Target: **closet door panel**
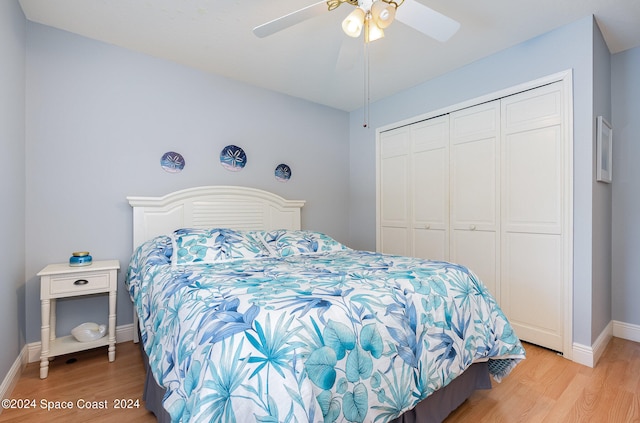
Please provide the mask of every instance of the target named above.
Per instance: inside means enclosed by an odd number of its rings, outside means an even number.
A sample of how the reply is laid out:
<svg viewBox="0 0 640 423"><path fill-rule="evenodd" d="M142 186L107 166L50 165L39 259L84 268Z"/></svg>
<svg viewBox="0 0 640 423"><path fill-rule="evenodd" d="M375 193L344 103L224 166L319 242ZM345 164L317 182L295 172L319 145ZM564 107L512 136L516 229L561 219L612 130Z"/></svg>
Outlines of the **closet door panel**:
<svg viewBox="0 0 640 423"><path fill-rule="evenodd" d="M448 261L449 259L448 252L446 248L448 245L448 232L444 230L424 229L414 229L413 236L413 242L414 256L417 257L431 260Z"/></svg>
<svg viewBox="0 0 640 423"><path fill-rule="evenodd" d="M448 170L448 163L449 121L448 116L443 116L412 125L411 138L411 198L413 202L412 217L414 225L422 228L426 225L443 230L448 226L449 218L448 195L449 189Z"/></svg>
<svg viewBox="0 0 640 423"><path fill-rule="evenodd" d="M451 219L452 227L456 229L469 229L470 225L475 225L475 229L496 230L499 214L499 156L500 101L494 101L451 113L451 154L450 161L451 183L450 189L451 195Z"/></svg>
<svg viewBox="0 0 640 423"><path fill-rule="evenodd" d="M505 197L504 205L504 218L506 231L548 233L559 234L561 230L562 218L562 195L562 154L561 129L560 125L547 127L506 134L504 142L504 178L505 190L509 195Z"/></svg>
<svg viewBox="0 0 640 423"><path fill-rule="evenodd" d="M413 256L422 258L440 260L447 260L449 256L448 251L448 227L449 223L448 208L448 182L447 149L443 146L430 150L415 152L412 156L413 163L412 170L412 186L413 216L412 220Z"/></svg>
<svg viewBox="0 0 640 423"><path fill-rule="evenodd" d="M497 289L496 282L498 279L499 267L496 261L496 251L498 250L496 234L494 232L461 230L461 231L452 230L452 244L456 246L452 253L451 261L462 264L474 272L496 298L499 293Z"/></svg>
<svg viewBox="0 0 640 423"><path fill-rule="evenodd" d="M436 149L414 153L412 157L412 184L413 218L414 225L422 226L429 224L432 228L445 229L448 223L448 181L447 150L442 147Z"/></svg>
<svg viewBox="0 0 640 423"><path fill-rule="evenodd" d="M457 111L451 114L451 139L455 142L462 142L484 138L493 137L500 127L499 112L499 100L482 104Z"/></svg>
<svg viewBox="0 0 640 423"><path fill-rule="evenodd" d="M397 226L406 227L409 207L408 200L408 192L406 184L408 177L408 158L404 156L383 159L382 170L384 176L381 187L383 200L381 208L382 213L381 217L383 226Z"/></svg>
<svg viewBox="0 0 640 423"><path fill-rule="evenodd" d="M516 233L508 233L503 240L503 269L502 277L509 283L504 283L502 292L503 310L520 338L557 351L563 351L563 341L562 337L563 321L562 311L563 301L562 272L562 244L560 235Z"/></svg>
<svg viewBox="0 0 640 423"><path fill-rule="evenodd" d="M502 99L502 166L503 170L502 187L502 249L501 274L504 282L501 291L501 306L521 339L559 351L564 350L564 306L565 302L564 267L568 265L564 260L563 196L566 174L564 151L567 140L563 138L563 126L560 85L555 83Z"/></svg>
<svg viewBox="0 0 640 423"><path fill-rule="evenodd" d="M495 230L497 221L497 186L496 188L498 158L496 152L496 137L455 144L451 146L451 169L452 221L455 227L462 225L474 225L479 229Z"/></svg>
<svg viewBox="0 0 640 423"><path fill-rule="evenodd" d="M408 255L410 246L410 227L409 223L410 201L409 195L410 137L410 132L408 128L402 128L381 134L379 166L379 203L378 215L380 228L379 232L378 249L382 252L387 253Z"/></svg>
<svg viewBox="0 0 640 423"><path fill-rule="evenodd" d="M451 261L464 265L474 271L500 303L499 231L499 167L500 157L499 153L500 101L494 101L451 113L450 138L450 148L451 242L450 253Z"/></svg>
<svg viewBox="0 0 640 423"><path fill-rule="evenodd" d="M408 238L409 232L406 228L382 227L381 230L381 241L382 247L379 251L383 253L408 256L411 255L408 247L410 243Z"/></svg>
<svg viewBox="0 0 640 423"><path fill-rule="evenodd" d="M449 169L448 164L449 156L449 116L441 116L413 125L411 133L411 171L410 182L412 207L411 211L412 221L412 246L413 256L422 258L438 260L447 260L449 256Z"/></svg>
<svg viewBox="0 0 640 423"><path fill-rule="evenodd" d="M559 88L559 83L555 83L506 98L507 102L504 102L503 119L504 128L511 132L520 132L541 127L552 126L559 124L563 120L562 105L562 92ZM526 98L523 102L519 100Z"/></svg>

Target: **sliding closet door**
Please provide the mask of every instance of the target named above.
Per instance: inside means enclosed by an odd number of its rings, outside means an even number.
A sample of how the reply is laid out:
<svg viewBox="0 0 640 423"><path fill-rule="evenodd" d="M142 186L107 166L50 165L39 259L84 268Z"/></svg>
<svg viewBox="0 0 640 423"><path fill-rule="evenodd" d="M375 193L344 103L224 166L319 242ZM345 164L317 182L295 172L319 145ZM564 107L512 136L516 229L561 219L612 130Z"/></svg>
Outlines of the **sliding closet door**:
<svg viewBox="0 0 640 423"><path fill-rule="evenodd" d="M559 82L505 98L502 101L502 271L501 306L521 339L559 351L563 351L563 312L564 300L563 268L571 263L564 263L563 236L563 189L565 185L566 171L565 142L563 124L562 89Z"/></svg>
<svg viewBox="0 0 640 423"><path fill-rule="evenodd" d="M499 259L500 255L499 230L499 217L500 133L500 100L468 108L452 113L450 118L451 138L450 142L451 248L451 261L464 265L475 272L499 302Z"/></svg>
<svg viewBox="0 0 640 423"><path fill-rule="evenodd" d="M565 102L571 98L563 81L553 83L381 133L378 147L378 251L456 262L466 266L478 275L495 297L521 339L562 352L570 348L564 338L570 339L570 310L565 310L571 279L571 215L572 211L570 113Z"/></svg>
<svg viewBox="0 0 640 423"><path fill-rule="evenodd" d="M449 183L448 157L449 135L449 116L445 115L404 127L381 133L380 137L378 179L379 194L378 212L379 220L378 251L391 254L398 254L436 260L447 260L449 256Z"/></svg>
<svg viewBox="0 0 640 423"><path fill-rule="evenodd" d="M409 174L410 170L410 127L403 127L380 134L378 181L378 225L379 229L377 250L384 253L403 255L411 255L410 222Z"/></svg>
<svg viewBox="0 0 640 423"><path fill-rule="evenodd" d="M412 125L411 137L412 141L411 148L412 171L410 175L410 196L412 203L411 213L412 227L412 255L416 257L434 260L449 260L449 169L448 165L449 145L449 116L445 115Z"/></svg>

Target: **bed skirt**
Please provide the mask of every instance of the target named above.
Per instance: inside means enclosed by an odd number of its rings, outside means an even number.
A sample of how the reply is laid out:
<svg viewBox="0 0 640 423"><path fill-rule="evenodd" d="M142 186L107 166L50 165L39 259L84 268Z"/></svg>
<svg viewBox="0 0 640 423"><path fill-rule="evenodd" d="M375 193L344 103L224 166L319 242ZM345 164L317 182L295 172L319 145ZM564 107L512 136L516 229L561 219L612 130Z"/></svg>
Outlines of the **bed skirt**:
<svg viewBox="0 0 640 423"><path fill-rule="evenodd" d="M435 423L442 422L449 414L463 403L476 389L491 389L491 384L487 361L474 364L462 374L445 387L437 391L421 402L413 409L406 412L397 418L390 423L413 423L422 422ZM158 423L171 423L170 417L162 405L162 400L166 390L159 386L155 380L150 370L147 356L141 348L146 375L143 397L147 410L151 411L157 418Z"/></svg>

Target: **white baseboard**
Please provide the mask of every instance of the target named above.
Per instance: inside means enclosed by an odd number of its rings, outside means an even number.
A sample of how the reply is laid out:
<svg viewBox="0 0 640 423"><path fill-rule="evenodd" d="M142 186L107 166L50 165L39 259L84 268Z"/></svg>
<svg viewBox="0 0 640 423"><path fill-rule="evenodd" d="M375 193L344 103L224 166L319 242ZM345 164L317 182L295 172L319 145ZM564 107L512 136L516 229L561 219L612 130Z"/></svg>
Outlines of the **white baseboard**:
<svg viewBox="0 0 640 423"><path fill-rule="evenodd" d="M613 335L613 320L605 328L591 346L587 346L576 343L573 344L572 361L593 368L595 366L602 355Z"/></svg>
<svg viewBox="0 0 640 423"><path fill-rule="evenodd" d="M9 398L11 393L17 382L24 368L26 367L28 359L28 349L26 345L25 345L9 370L0 386L0 399ZM0 408L0 413L2 412L2 408Z"/></svg>
<svg viewBox="0 0 640 423"><path fill-rule="evenodd" d="M598 337L592 346L587 346L576 343L573 344L572 355L572 361L591 367L595 367L611 338L615 337L635 342L640 342L640 325L636 325L617 321L611 321Z"/></svg>
<svg viewBox="0 0 640 423"><path fill-rule="evenodd" d="M640 342L640 325L635 325L617 321L613 321L613 336L624 339L636 342Z"/></svg>
<svg viewBox="0 0 640 423"><path fill-rule="evenodd" d="M593 350L590 346L586 346L582 344L574 343L572 350L572 361L586 366L593 367Z"/></svg>
<svg viewBox="0 0 640 423"><path fill-rule="evenodd" d="M134 328L133 323L129 324L123 325L116 327L116 343L119 343L131 341L134 339Z"/></svg>

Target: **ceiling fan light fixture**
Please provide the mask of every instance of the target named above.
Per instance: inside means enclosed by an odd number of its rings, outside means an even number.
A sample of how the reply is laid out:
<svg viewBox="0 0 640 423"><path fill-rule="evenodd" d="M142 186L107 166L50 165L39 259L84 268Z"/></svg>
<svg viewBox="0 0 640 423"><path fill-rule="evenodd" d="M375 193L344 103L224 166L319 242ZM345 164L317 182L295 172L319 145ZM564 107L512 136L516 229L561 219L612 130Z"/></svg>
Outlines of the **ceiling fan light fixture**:
<svg viewBox="0 0 640 423"><path fill-rule="evenodd" d="M342 22L342 28L346 35L356 38L359 37L365 24L365 17L366 15L364 10L358 7L351 12Z"/></svg>
<svg viewBox="0 0 640 423"><path fill-rule="evenodd" d="M383 29L378 26L375 21L370 15L365 18L365 43L369 43L375 41L384 37L384 33Z"/></svg>
<svg viewBox="0 0 640 423"><path fill-rule="evenodd" d="M371 13L376 25L381 29L385 29L394 21L396 12L396 4L387 2L382 0L377 0L372 3L371 9Z"/></svg>

